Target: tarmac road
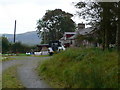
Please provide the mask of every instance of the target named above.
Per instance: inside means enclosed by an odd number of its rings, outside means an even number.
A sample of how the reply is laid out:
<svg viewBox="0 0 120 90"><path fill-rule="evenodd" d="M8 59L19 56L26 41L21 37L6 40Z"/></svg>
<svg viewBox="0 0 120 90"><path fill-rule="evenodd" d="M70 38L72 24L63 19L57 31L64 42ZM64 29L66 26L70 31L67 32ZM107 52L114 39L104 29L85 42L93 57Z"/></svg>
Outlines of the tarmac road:
<svg viewBox="0 0 120 90"><path fill-rule="evenodd" d="M39 57L25 56L16 56L18 57L14 57L14 60L8 61L3 62L2 65L2 70L3 72L6 68L7 69L12 66L19 65L17 68L18 78L26 88L50 88L50 87L44 80L40 79L40 78L37 74L35 70L35 69L39 63L40 62L49 58L51 57ZM17 60L18 59L20 60Z"/></svg>

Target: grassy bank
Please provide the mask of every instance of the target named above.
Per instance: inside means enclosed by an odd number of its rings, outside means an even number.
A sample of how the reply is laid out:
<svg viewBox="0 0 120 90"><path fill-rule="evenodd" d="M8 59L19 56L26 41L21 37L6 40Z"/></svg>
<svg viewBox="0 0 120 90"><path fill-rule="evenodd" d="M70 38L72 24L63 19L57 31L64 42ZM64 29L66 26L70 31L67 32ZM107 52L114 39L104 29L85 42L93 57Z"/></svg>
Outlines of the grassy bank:
<svg viewBox="0 0 120 90"><path fill-rule="evenodd" d="M21 83L17 78L17 73L16 66L12 67L11 67L3 72L2 75L2 86L3 90L5 88L24 88L24 87Z"/></svg>
<svg viewBox="0 0 120 90"><path fill-rule="evenodd" d="M43 77L52 87L59 88L117 88L118 86L118 59L117 61L118 56L116 52L114 51L103 51L99 49L85 49L74 48L66 50L66 51L59 54L55 55L51 59L46 61L41 65L37 68L39 75Z"/></svg>

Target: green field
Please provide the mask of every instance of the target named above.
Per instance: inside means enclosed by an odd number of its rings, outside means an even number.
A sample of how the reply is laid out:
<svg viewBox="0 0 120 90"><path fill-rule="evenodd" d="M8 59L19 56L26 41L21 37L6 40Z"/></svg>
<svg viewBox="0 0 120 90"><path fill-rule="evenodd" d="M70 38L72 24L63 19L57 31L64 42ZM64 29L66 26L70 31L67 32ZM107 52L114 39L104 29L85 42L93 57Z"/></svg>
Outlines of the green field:
<svg viewBox="0 0 120 90"><path fill-rule="evenodd" d="M59 54L55 55L49 60L46 61L41 65L37 68L39 75L43 77L52 87L57 88L118 88L118 56L117 52L113 50L109 51L103 51L100 49L95 48L89 49L71 48Z"/></svg>

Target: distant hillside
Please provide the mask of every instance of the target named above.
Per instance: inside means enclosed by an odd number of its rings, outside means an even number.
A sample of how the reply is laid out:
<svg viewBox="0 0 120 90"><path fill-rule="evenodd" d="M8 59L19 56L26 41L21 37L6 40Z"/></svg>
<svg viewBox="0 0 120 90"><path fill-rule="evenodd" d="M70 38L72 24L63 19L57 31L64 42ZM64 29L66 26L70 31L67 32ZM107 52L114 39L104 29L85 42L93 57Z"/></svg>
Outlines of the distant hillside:
<svg viewBox="0 0 120 90"><path fill-rule="evenodd" d="M33 45L40 44L41 40L38 38L37 33L36 31L31 31L33 32L28 32L20 34L16 34L16 42L20 41L20 42L24 44L32 46L30 45ZM12 34L4 34L8 39L10 42L13 42L14 35Z"/></svg>

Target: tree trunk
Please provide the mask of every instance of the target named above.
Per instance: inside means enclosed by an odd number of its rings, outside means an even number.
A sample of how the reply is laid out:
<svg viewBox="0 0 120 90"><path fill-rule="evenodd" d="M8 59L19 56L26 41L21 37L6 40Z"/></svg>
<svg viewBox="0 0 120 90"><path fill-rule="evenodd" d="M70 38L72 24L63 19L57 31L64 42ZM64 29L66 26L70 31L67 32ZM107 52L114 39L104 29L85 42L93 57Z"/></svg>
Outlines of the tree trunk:
<svg viewBox="0 0 120 90"><path fill-rule="evenodd" d="M118 13L118 25L117 25L117 51L118 51L118 66L120 65L120 13ZM120 11L120 1L118 2L118 12ZM120 68L118 69L118 76L120 76ZM118 83L120 83L120 79L118 79ZM118 77L119 78L119 77Z"/></svg>
<svg viewBox="0 0 120 90"><path fill-rule="evenodd" d="M109 41L110 37L109 38L110 35L110 31L111 27L110 29L111 24L110 26L110 20L111 18L106 15L109 15L110 14L110 10L111 9L107 8L105 10L105 48L108 49L109 49L109 47L110 41L109 43L110 39ZM109 3L107 3L107 6L109 6Z"/></svg>
<svg viewBox="0 0 120 90"><path fill-rule="evenodd" d="M102 45L103 49L104 52L105 48L105 30L103 30L103 40L101 41L103 41Z"/></svg>
<svg viewBox="0 0 120 90"><path fill-rule="evenodd" d="M117 50L119 53L120 55L120 14L118 13L118 24L117 27L118 27L117 30ZM119 13L120 9L120 2L119 0L118 7L118 11Z"/></svg>
<svg viewBox="0 0 120 90"><path fill-rule="evenodd" d="M118 26L117 39L118 40L117 45L117 51L120 52L120 24ZM120 19L119 22L120 23ZM120 18L120 17L119 16L119 18Z"/></svg>
<svg viewBox="0 0 120 90"><path fill-rule="evenodd" d="M106 28L105 30L105 49L109 49L109 41L107 40L109 40L108 36L109 36L108 30Z"/></svg>
<svg viewBox="0 0 120 90"><path fill-rule="evenodd" d="M109 7L108 9L109 3L105 3L103 6L103 22L102 20L103 24L103 30L104 30L103 34L104 32L103 39L104 37L103 41L104 49L109 49L109 31L110 23L110 19L108 15L110 12Z"/></svg>
<svg viewBox="0 0 120 90"><path fill-rule="evenodd" d="M117 25L116 36L116 46L118 51L118 41L119 33L118 35L119 32L118 27L118 23Z"/></svg>

